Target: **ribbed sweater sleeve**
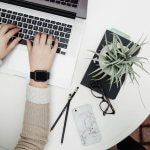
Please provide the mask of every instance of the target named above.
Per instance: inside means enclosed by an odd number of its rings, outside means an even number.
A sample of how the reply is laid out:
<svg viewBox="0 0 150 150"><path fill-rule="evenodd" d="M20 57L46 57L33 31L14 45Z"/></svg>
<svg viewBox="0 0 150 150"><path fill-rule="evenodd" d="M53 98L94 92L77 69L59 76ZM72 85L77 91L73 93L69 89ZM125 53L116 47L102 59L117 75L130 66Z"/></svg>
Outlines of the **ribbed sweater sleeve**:
<svg viewBox="0 0 150 150"><path fill-rule="evenodd" d="M23 127L21 135L21 138L15 148L15 150L43 150L48 140L49 126L49 112L48 93L48 89L40 89L28 86L27 89L27 100L25 106L25 111L24 116ZM42 101L41 101L43 98L43 104Z"/></svg>

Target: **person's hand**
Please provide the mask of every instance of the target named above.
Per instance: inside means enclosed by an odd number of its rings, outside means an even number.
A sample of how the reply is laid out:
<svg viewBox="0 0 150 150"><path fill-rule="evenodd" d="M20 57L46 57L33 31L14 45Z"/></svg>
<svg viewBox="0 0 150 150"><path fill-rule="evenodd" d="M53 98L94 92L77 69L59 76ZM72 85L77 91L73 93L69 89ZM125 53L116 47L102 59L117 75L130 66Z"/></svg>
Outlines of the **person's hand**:
<svg viewBox="0 0 150 150"><path fill-rule="evenodd" d="M0 59L2 59L6 57L10 52L11 50L15 48L21 39L18 37L12 41L10 43L10 39L16 34L20 31L20 27L19 29L16 25L6 24L8 25L4 24L0 24Z"/></svg>
<svg viewBox="0 0 150 150"><path fill-rule="evenodd" d="M32 44L28 39L27 42L27 46L29 55L30 71L33 72L36 70L42 70L49 71L52 65L54 57L56 53L58 46L58 40L55 40L55 43L53 47L52 46L52 36L46 34L42 34L38 33L35 37L35 39L33 43L33 47Z"/></svg>
<svg viewBox="0 0 150 150"><path fill-rule="evenodd" d="M44 70L49 71L51 67L57 50L58 46L58 41L56 38L54 46L52 48L52 36L46 34L42 34L38 33L35 37L33 44L33 47L32 44L28 39L27 42L27 46L29 55L30 71L33 72L36 70ZM47 87L48 82L44 83L46 84L40 83L38 81L38 83L32 80L31 79L30 85L32 85L36 87Z"/></svg>

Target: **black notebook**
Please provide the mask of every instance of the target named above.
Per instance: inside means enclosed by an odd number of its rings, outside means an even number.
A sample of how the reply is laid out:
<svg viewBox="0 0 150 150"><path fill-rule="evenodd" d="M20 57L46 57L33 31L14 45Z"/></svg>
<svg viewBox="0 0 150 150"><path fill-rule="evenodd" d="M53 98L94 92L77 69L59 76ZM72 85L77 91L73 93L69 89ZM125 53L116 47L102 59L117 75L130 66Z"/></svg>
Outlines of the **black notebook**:
<svg viewBox="0 0 150 150"><path fill-rule="evenodd" d="M121 86L119 83L118 87L116 83L113 83L110 89L110 81L108 81L109 77L109 75L104 78L100 80L96 80L96 82L100 83L100 84L102 87L105 93L107 98L114 99L115 99L118 94L120 90ZM91 80L93 75L90 75L90 73L91 73L99 67L97 66L96 65L93 60L92 60L84 76L82 82L81 80L81 84L89 88L91 88L91 84L95 81L93 80ZM103 37L102 41L100 43L99 47L97 48L97 52L100 53L104 45L105 46L106 44L105 39L105 35L106 33L107 39L110 42L112 42L113 38L113 32L112 32L108 30L106 32ZM119 35L118 35L120 38L124 46L126 46L132 41L130 41ZM125 75L122 79L122 83L123 83L125 79ZM98 88L97 90L95 90L96 92L100 92ZM97 57L95 54L93 58ZM132 47L132 44L131 45Z"/></svg>

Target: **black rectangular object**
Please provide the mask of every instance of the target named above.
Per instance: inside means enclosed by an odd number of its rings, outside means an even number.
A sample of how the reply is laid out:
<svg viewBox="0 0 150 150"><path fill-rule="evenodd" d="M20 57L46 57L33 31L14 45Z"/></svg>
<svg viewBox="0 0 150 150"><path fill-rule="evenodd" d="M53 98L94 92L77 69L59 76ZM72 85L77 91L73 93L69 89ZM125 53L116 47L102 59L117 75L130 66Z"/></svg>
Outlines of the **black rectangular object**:
<svg viewBox="0 0 150 150"><path fill-rule="evenodd" d="M40 5L40 4L27 1L21 0L0 0L0 2L2 2L15 5L27 8L30 8L31 9L40 11L53 14L69 18L74 19L75 19L76 15L76 13L65 10L63 10L56 8L52 7L48 6L50 7L44 5ZM4 12L5 12L5 11L3 8Z"/></svg>
<svg viewBox="0 0 150 150"><path fill-rule="evenodd" d="M106 76L106 77L100 80L97 80L97 82L99 82L103 89L105 93L107 98L114 99L116 98L120 90L121 86L119 83L118 88L116 83L113 83L112 87L110 89L110 81L108 81L109 77L110 76ZM98 68L93 61L94 60L92 60L84 76L82 82L81 80L81 84L89 88L91 88L91 83L95 81L93 80L91 80L93 75L90 75L90 73L91 73ZM103 38L100 44L97 49L97 52L100 53L104 45L106 45L105 38L105 34L106 34L108 42L112 42L113 38L113 32L112 32L108 30L107 30L103 37ZM132 41L128 41L130 40L124 38L124 37L118 35L120 38L124 46L126 46ZM125 78L125 76L123 76L122 80L122 84L124 82ZM97 57L95 54L93 58ZM96 92L99 92L99 90L96 90ZM131 44L131 47L133 44L135 43ZM135 53L134 55L136 55Z"/></svg>

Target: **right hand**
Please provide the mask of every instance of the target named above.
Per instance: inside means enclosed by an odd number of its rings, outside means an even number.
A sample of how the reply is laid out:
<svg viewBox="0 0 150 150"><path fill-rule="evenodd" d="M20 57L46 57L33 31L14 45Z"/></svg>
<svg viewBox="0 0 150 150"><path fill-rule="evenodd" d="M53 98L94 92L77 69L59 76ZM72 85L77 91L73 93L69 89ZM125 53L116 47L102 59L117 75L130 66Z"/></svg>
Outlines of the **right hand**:
<svg viewBox="0 0 150 150"><path fill-rule="evenodd" d="M52 45L52 36L46 34L42 34L38 33L35 37L33 44L33 47L32 44L28 39L27 42L27 46L29 55L30 71L33 72L36 70L42 70L49 71L51 67L57 50L58 46L58 40L56 39L53 47L51 47ZM36 87L39 86L43 85L43 83L38 83L32 80L31 80L30 84ZM48 83L49 82L46 82L46 87Z"/></svg>
<svg viewBox="0 0 150 150"><path fill-rule="evenodd" d="M52 36L46 34L42 34L38 33L35 37L33 44L33 47L30 41L28 39L27 42L27 46L29 55L30 71L32 72L36 70L44 70L49 71L50 67L51 68L53 61L55 55L58 47L58 41L56 38L55 43L53 48L51 48L52 44Z"/></svg>

